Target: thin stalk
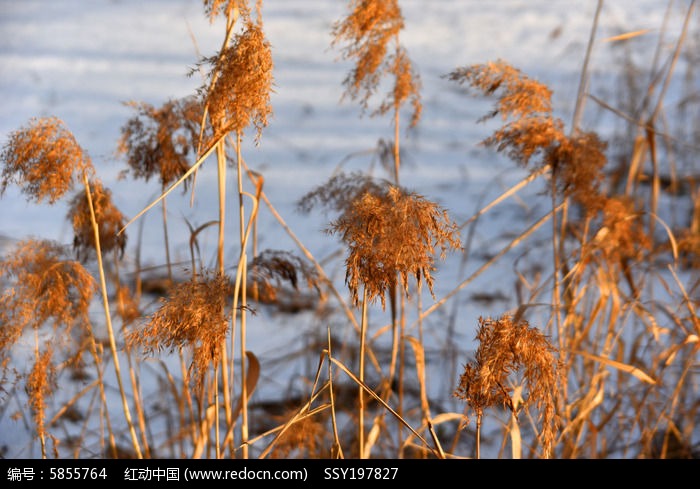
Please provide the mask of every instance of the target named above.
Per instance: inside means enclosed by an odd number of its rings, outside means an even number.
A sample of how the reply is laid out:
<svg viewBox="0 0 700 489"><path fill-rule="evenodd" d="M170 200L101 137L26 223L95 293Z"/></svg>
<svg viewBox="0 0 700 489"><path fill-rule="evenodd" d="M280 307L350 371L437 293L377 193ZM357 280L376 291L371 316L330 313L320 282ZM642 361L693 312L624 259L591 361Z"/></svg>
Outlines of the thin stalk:
<svg viewBox="0 0 700 489"><path fill-rule="evenodd" d="M172 267L170 254L169 247L169 239L167 221L167 210L166 201L165 197L162 201L162 216L164 236L164 245L166 256L166 260L168 275L168 280L171 285L173 280L172 271ZM164 188L161 190L165 190Z"/></svg>
<svg viewBox="0 0 700 489"><path fill-rule="evenodd" d="M332 354L331 337L330 328L327 328L327 334L328 348L325 353L329 359L328 364L328 374L329 396L331 407L331 419L334 437L334 443L337 448L332 451L332 453L340 458L344 458L338 430L336 414L333 383Z"/></svg>
<svg viewBox="0 0 700 489"><path fill-rule="evenodd" d="M219 389L218 384L218 367L216 364L214 367L213 383L214 381L215 403L215 411L217 414L215 417L215 459L221 459L220 442L220 436L219 417L218 415L220 407L219 406L219 397L218 393Z"/></svg>
<svg viewBox="0 0 700 489"><path fill-rule="evenodd" d="M398 335L399 343L399 349L398 353L399 357L398 362L398 400L397 411L401 417L404 413L403 406L404 408L405 378L405 348L406 326L406 305L405 307L406 299L404 294L400 294L399 306L400 310L399 315L399 331ZM401 424L397 428L399 442L403 439L403 434ZM398 445L403 447L403 444Z"/></svg>
<svg viewBox="0 0 700 489"><path fill-rule="evenodd" d="M236 137L237 179L239 202L239 225L241 254L238 266L240 273L241 280L240 295L241 293L240 322L241 326L240 333L241 391L241 435L242 455L244 459L248 459L248 397L246 377L247 377L246 368L246 320L247 316L246 312L247 302L247 256L246 251L248 238L246 234L244 197L243 182L243 169L241 151L241 132L237 130ZM251 212L251 224L256 222L256 211ZM233 315L237 314L237 310L233 310Z"/></svg>
<svg viewBox="0 0 700 489"><path fill-rule="evenodd" d="M224 242L226 193L226 167L225 140L220 140L216 150L218 174L218 187L219 209L219 224L217 262L218 272L223 275L224 271Z"/></svg>
<svg viewBox="0 0 700 489"><path fill-rule="evenodd" d="M217 255L217 265L219 274L223 276L225 271L224 260L224 255L225 237L224 239L225 225L226 187L226 164L225 139L221 138L218 144L216 152L217 157L218 179L219 215L219 229ZM231 402L230 393L230 381L227 368L228 362L227 347L224 339L222 346L221 370L226 421L226 425L230 426L232 422ZM219 454L219 418L217 415L215 420L216 428L216 443L217 459ZM218 379L215 385L217 386L215 394L216 398L216 404L218 407ZM224 313L222 308L221 312L222 318Z"/></svg>
<svg viewBox="0 0 700 489"><path fill-rule="evenodd" d="M394 169L395 174L394 175L395 182L398 187L399 183L400 156L400 143L399 145L400 130L399 128L400 124L399 109L397 106L394 112L394 145L393 149L394 163L395 168Z"/></svg>
<svg viewBox="0 0 700 489"><path fill-rule="evenodd" d="M94 233L95 245L105 316L109 339L110 347L113 357L115 374L119 389L126 422L127 422L133 446L137 458L142 459L143 457L132 419L122 380L118 352L114 333L112 325L107 288L102 258L99 229L95 214L88 178L85 172L83 177Z"/></svg>
<svg viewBox="0 0 700 489"><path fill-rule="evenodd" d="M240 331L241 339L240 343L241 359L241 397L242 401L241 408L241 431L242 457L245 459L249 458L248 447L249 430L248 411L248 393L247 384L246 343L246 318L247 316L245 312L247 299L246 296L246 286L241 287L241 326ZM244 253L242 259L239 265L243 268L242 276L245 277L247 270L247 260Z"/></svg>
<svg viewBox="0 0 700 489"><path fill-rule="evenodd" d="M325 272L321 264L315 258L308 249L294 233L270 201L264 191L260 191L260 197L266 204L270 211L290 237L295 242L299 249L313 264L321 279L323 279L331 292L336 298L356 331L359 333L360 329L359 325L352 311ZM242 162L245 166L245 161Z"/></svg>
<svg viewBox="0 0 700 489"><path fill-rule="evenodd" d="M132 359L131 350L128 344L124 346L124 351L128 365L129 377L131 384L134 406L141 436L143 447L144 457L151 458L150 449L147 434L147 425L140 393L140 387ZM119 268L118 263L117 252L115 249L114 254L115 270L116 270L114 283L117 288L120 288ZM125 308L121 294L118 296L118 307L124 317ZM123 323L123 328L127 325Z"/></svg>
<svg viewBox="0 0 700 489"><path fill-rule="evenodd" d="M481 452L480 443L482 424L482 412L478 412L476 418L476 425L475 456L476 460L481 458Z"/></svg>
<svg viewBox="0 0 700 489"><path fill-rule="evenodd" d="M253 200L253 207L249 221L245 229L244 237L236 273L234 288L232 310L232 344L235 336L237 317L236 311L244 308L238 305L239 297L245 302L247 296L241 291L244 281L243 274L247 272L246 267L246 259L245 250L250 237L252 226L257 214L258 208L258 202L253 194L243 193ZM242 413L245 413L247 422L247 395L246 376L243 372L242 377L243 387L242 385L241 403ZM245 336L244 323L242 323L241 342L241 348L243 351L242 367L246 368L245 359ZM248 455L247 438L245 438L246 441L242 443L244 456ZM247 425L242 428L242 436L247 437ZM231 364L232 376L233 376L234 363L232 358ZM246 317L242 314L242 318Z"/></svg>
<svg viewBox="0 0 700 489"><path fill-rule="evenodd" d="M359 379L361 383L364 383L365 358L365 343L367 323L367 289L365 286L363 290L362 309L362 315L360 331L359 371ZM360 384L359 391L359 419L358 423L359 455L361 459L365 458L364 449L364 388Z"/></svg>
<svg viewBox="0 0 700 489"><path fill-rule="evenodd" d="M588 75L588 68L593 47L599 19L603 6L603 0L598 0L598 2L590 35L583 66L581 71L578 91L571 129L571 133L574 134L578 129L583 111L583 107L585 99L585 93L587 85Z"/></svg>
<svg viewBox="0 0 700 489"><path fill-rule="evenodd" d="M92 326L88 322L88 326L90 351L94 359L97 372L100 398L104 410L105 416L107 433L109 441L109 447L111 451L111 455L116 458L117 457L116 442L111 423L111 419L109 415L109 409L105 391L104 376L101 359L98 353Z"/></svg>

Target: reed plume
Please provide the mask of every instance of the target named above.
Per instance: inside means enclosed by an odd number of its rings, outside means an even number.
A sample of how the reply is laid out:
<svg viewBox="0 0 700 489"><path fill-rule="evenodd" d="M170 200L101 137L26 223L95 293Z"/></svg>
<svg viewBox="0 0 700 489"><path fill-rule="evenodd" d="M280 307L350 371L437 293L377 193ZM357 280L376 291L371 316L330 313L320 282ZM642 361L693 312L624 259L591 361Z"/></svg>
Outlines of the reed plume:
<svg viewBox="0 0 700 489"><path fill-rule="evenodd" d="M196 153L201 131L201 124L203 117L203 105L197 97L191 96L178 99L172 99L157 108L149 104L132 102L127 103L137 114L130 118L122 128L118 149L119 153L125 156L134 178L142 178L146 181L155 176L159 177L162 189L179 179L190 169L190 159ZM187 180L184 180L184 189L187 190Z"/></svg>
<svg viewBox="0 0 700 489"><path fill-rule="evenodd" d="M252 280L255 293L260 295L267 302L276 302L279 290L283 288L283 283L289 283L295 291L299 290L300 283L305 281L306 287L315 289L321 295L318 272L310 265L294 254L286 251L266 249L259 253L252 261L248 271Z"/></svg>
<svg viewBox="0 0 700 489"><path fill-rule="evenodd" d="M355 59L356 63L354 67L343 81L349 96L354 100L359 100L361 107L367 110L370 99L380 85L382 76L389 71L390 65L386 64L387 58L388 44L397 37L404 25L404 20L397 0L353 0L349 2L350 13L341 21L334 23L332 30L333 44L346 43L341 52L344 59Z"/></svg>
<svg viewBox="0 0 700 489"><path fill-rule="evenodd" d="M27 125L11 133L0 156L4 164L0 184L0 195L4 194L8 185L15 182L30 201L38 203L46 202L53 204L73 188L76 178L79 182L85 172L92 172L92 164L88 156L78 144L72 134L61 120L55 117L32 118Z"/></svg>
<svg viewBox="0 0 700 489"><path fill-rule="evenodd" d="M110 190L104 187L100 181L95 179L90 184L90 192L94 209L94 217L97 222L101 249L102 253L114 250L123 255L126 244L127 235L119 231L124 227L125 217L113 203ZM78 256L84 259L92 252L96 251L96 241L89 201L85 189L73 197L70 203L70 208L67 216L73 227L74 235L73 246Z"/></svg>
<svg viewBox="0 0 700 489"><path fill-rule="evenodd" d="M515 384L522 383L528 394L522 396L522 402L526 405L533 405L539 411L538 418L541 423L539 437L545 459L550 457L557 429L557 420L555 413L560 376L558 362L555 356L556 350L545 335L522 319L516 322L510 316L504 315L497 319L487 318L479 318L479 327L476 337L479 343L474 361L466 363L454 396L467 402L477 417L477 427L480 427L482 417L486 409L499 406L507 407L514 415L520 410L520 406L514 405L512 396Z"/></svg>
<svg viewBox="0 0 700 489"><path fill-rule="evenodd" d="M601 226L592 240L584 245L584 262L592 252L599 251L607 263L619 263L629 260L638 261L642 259L645 251L651 250L651 241L644 228L640 212L636 211L633 200L625 196L617 196L606 199L603 203Z"/></svg>
<svg viewBox="0 0 700 489"><path fill-rule="evenodd" d="M346 91L344 95L349 95L351 99L359 101L363 114L369 110L370 101L377 92L385 75L393 75L394 84L376 108L371 112L371 116L382 116L393 109L394 115L394 141L392 154L394 161L394 184L399 184L400 157L399 130L399 113L403 105L409 100L412 107L409 127L415 127L421 118L422 104L420 95L421 83L420 78L405 49L399 42L399 33L404 27L404 19L397 0L350 0L349 5L349 14L340 21L334 23L332 28L333 46L344 42L341 52L343 59L355 59L354 67L343 81ZM393 41L394 47L392 54L388 55L389 49L388 44Z"/></svg>
<svg viewBox="0 0 700 489"><path fill-rule="evenodd" d="M550 168L554 177L554 188L564 197L571 197L583 207L589 214L594 215L602 209L604 198L600 185L604 178L603 169L607 162L604 152L607 146L595 133L578 131L571 135L565 134L563 122L554 116L551 100L552 90L544 84L527 76L518 69L502 60L462 67L448 73L447 78L460 84L467 84L488 96L497 96L497 101L492 111L481 118L480 122L500 115L505 124L481 142L488 147L495 147L498 152L502 152L522 167L533 167L533 173L544 167ZM532 164L532 160L539 157L540 161Z"/></svg>
<svg viewBox="0 0 700 489"><path fill-rule="evenodd" d="M413 277L418 285L424 282L432 295L435 254L444 259L448 251L459 249L461 245L458 227L449 217L446 210L422 196L383 180L378 182L360 174L340 174L305 195L299 202L300 209L310 209L316 202L328 206L340 213L339 217L331 222L327 231L333 235L338 235L348 247L348 255L346 259L346 280L354 306L360 305L360 288L366 288L368 302L380 300L382 307L386 307L386 293L400 282L402 289L408 295L409 277Z"/></svg>
<svg viewBox="0 0 700 489"><path fill-rule="evenodd" d="M181 348L190 349L192 353L190 369L198 387L202 387L202 382L209 366L219 361L224 340L227 333L230 313L222 314L233 293L233 287L229 277L213 273L205 268L203 272L187 281L174 285L169 292L167 298L162 298L160 307L151 315L146 324L129 332L126 339L130 346L141 347L146 354L154 354L164 350L172 352Z"/></svg>
<svg viewBox="0 0 700 489"><path fill-rule="evenodd" d="M42 454L43 458L47 458L47 454L46 439L49 434L46 428L46 398L51 396L56 388L56 369L52 362L53 351L50 342L47 342L47 349L41 354L37 353L37 357L33 366L28 376L25 388L29 399L29 406L33 413L34 421L37 432L37 436L40 438Z"/></svg>
<svg viewBox="0 0 700 489"><path fill-rule="evenodd" d="M61 328L68 332L73 326L89 323L89 307L97 289L97 283L87 270L77 261L68 259L64 247L55 242L47 240L28 239L19 242L15 247L0 263L0 278L9 284L0 297L0 322L3 326L0 330L0 351L4 356L26 328L37 330L45 325L50 325L55 329Z"/></svg>
<svg viewBox="0 0 700 489"><path fill-rule="evenodd" d="M246 18L244 30L235 35L230 46L226 47L219 55L208 60L213 65L210 74L212 82L206 96L207 105L215 137L231 131L243 134L245 128L252 124L256 130L255 140L259 141L263 128L268 125L268 120L272 113L270 99L273 83L273 62L270 45L264 34L262 23Z"/></svg>

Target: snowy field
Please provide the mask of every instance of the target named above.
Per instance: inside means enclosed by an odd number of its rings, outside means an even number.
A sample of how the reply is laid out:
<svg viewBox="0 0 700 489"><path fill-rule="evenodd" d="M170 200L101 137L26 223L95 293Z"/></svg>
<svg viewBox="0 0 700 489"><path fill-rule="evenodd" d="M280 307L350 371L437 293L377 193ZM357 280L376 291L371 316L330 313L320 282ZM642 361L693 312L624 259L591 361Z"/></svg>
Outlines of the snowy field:
<svg viewBox="0 0 700 489"><path fill-rule="evenodd" d="M159 183L117 178L127 165L115 154L121 128L134 112L123 104L132 100L159 106L167 100L192 95L205 82L200 72L187 76L202 57L215 55L223 38L223 25L205 18L200 0L0 0L0 140L35 117L54 116L61 118L91 158L103 183L112 191L115 205L128 217L134 216L158 195ZM470 96L444 76L458 67L502 59L552 87L555 113L569 125L579 89L580 75L598 2L594 0L400 0L406 26L400 37L421 76L423 116L416 130L402 133L403 161L401 184L442 205L459 224L526 174L510 161L479 145L494 127L476 122L490 110L492 101ZM273 115L258 146L243 149L247 164L265 177L265 192L277 211L315 257L323 259L341 250L338 241L322 232L329 218L318 211L303 215L296 210L296 201L339 170L373 171L376 176L387 176L372 154L380 139L394 138L390 119L363 117L356 103L341 99L350 63L340 60L340 51L332 46L331 28L346 12L347 2L339 0L263 0L264 29L273 49L275 89L272 99ZM669 2L659 0L609 0L604 3L592 52L589 91L605 99L615 72L616 35L644 31L627 42L642 64L650 63L661 34L668 46L677 40L688 1L673 2L666 30L661 31ZM479 259L499 250L522 229L522 221L547 212L548 201L536 203L512 201L494 210L488 221L477 226L471 241L473 258L463 271L455 259L437 269L436 292L438 299L480 266ZM458 363L466 362L478 317L503 313L516 305L512 292L511 261L491 268L458 296L448 313L461 316L455 336L465 342ZM16 188L10 186L0 200L0 246L30 236L70 243L73 237L64 203L52 206L29 204ZM190 194L174 193L168 200L172 250L175 262L189 260L187 220L195 226L217 218L216 161L203 166L196 184L194 205L190 207ZM271 361L283 351L296 331L285 326L286 318L263 312L251 318L248 348L261 358L264 381L257 396L286 387ZM128 229L127 256L132 257L139 246L143 265L163 265L161 214L157 207L144 216L143 235L140 244L136 225ZM298 249L266 207L261 209L258 248ZM15 441L23 430L7 417L17 406L9 406L0 416L0 446L9 447L8 457L36 456L36 446ZM598 107L589 100L582 125L598 130L606 124ZM457 379L435 379L432 385L448 400ZM210 263L215 261L216 231L201 237ZM342 260L338 255L328 273L337 278L339 290L344 290ZM228 243L237 243L238 215L231 207ZM470 295L506 293L491 302L469 301ZM231 196L235 190L234 169L229 170ZM425 296L424 308L433 300Z"/></svg>
<svg viewBox="0 0 700 489"><path fill-rule="evenodd" d="M0 88L5 97L0 112L0 134L3 138L33 117L56 115L63 120L100 171L99 176L113 191L117 205L127 217L136 214L155 193L153 186L141 187L139 182L115 180L126 165L114 156L121 128L133 113L123 102L136 101L160 105L168 99L190 95L204 83L199 73L187 76L201 58L217 52L224 31L221 24L210 25L198 0L156 0L36 1L0 1L0 71ZM572 111L597 1L575 2L540 0L533 1L405 0L400 3L407 23L401 38L422 77L424 114L417 131L403 137L407 150L405 182L431 198L438 198L442 185L464 178L479 188L512 165L494 166L492 153L477 147L487 132L475 121L487 112L488 106L460 93L443 76L460 66L503 59L554 88L554 107L566 122ZM258 148L247 153L250 166L265 174L268 195L295 229L297 219L288 205L325 179L344 161L346 169L368 169L368 158L361 155L375 148L379 138L392 139L390 120L359 116L359 108L350 101L341 102L342 82L351 65L339 61L339 50L331 48L331 25L345 13L346 2L317 0L295 1L265 0L263 11L265 30L273 48L275 87L272 103L274 114ZM603 40L627 31L650 30L640 41L654 46L668 3L656 0L634 1L606 1L601 17L591 68L594 74L608 71L609 44ZM31 233L62 241L70 239L63 208L49 209L26 203L12 188L3 196L2 235L15 239ZM472 212L476 202L444 203L464 217ZM665 35L672 39L684 6L675 6L676 20ZM144 256L149 256L150 246L147 235ZM215 180L214 169L206 174Z"/></svg>

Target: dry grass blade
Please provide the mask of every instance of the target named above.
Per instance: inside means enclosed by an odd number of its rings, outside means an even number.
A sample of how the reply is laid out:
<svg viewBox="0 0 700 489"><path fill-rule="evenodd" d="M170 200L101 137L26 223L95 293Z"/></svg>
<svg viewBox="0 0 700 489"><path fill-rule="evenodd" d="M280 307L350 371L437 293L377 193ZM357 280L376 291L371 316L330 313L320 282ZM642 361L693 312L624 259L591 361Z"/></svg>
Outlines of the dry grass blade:
<svg viewBox="0 0 700 489"><path fill-rule="evenodd" d="M416 363L416 371L419 383L421 407L424 418L430 421L431 417L429 404L427 396L425 372L425 367L426 365L424 348L418 339L408 336L406 338L409 342L413 350Z"/></svg>
<svg viewBox="0 0 700 489"><path fill-rule="evenodd" d="M223 134L214 139L197 160L180 178L161 193L159 197L154 200L127 222L119 231L120 234L130 225L137 220L166 197L196 171L199 167L216 149L219 144L227 135Z"/></svg>
<svg viewBox="0 0 700 489"><path fill-rule="evenodd" d="M583 356L614 368L620 371L625 372L646 383L652 385L656 385L657 381L642 370L637 367L596 355L584 351L574 350L571 353Z"/></svg>
<svg viewBox="0 0 700 489"><path fill-rule="evenodd" d="M334 435L337 442L338 438L335 427L335 418L333 400L332 377L317 390L325 358L329 356L328 351L323 351L320 356L315 375L312 389L310 399L301 406L283 425L263 434L259 438L271 433L277 433L276 437L269 444L261 453L259 457L261 459L267 458L269 454L273 451L276 445L286 431L295 423L328 408L332 408L332 416L334 428ZM312 410L309 408L313 403L325 390L328 390L331 400L330 404L325 404ZM250 444L255 440L249 440ZM330 363L329 365L329 376L330 374Z"/></svg>
<svg viewBox="0 0 700 489"><path fill-rule="evenodd" d="M544 173L550 169L547 167L543 167L538 170L534 171L522 180L508 189L490 202L490 203L483 207L481 209L460 225L460 229L463 229L494 207L514 195L520 190L544 174Z"/></svg>
<svg viewBox="0 0 700 489"><path fill-rule="evenodd" d="M341 362L335 358L330 358L332 363L339 367L344 372L360 387L378 402L386 409L403 425L410 430L413 435L423 443L425 447L429 450L438 458L440 458L440 452L434 448L430 446L428 442L401 416L382 399L366 384L359 379Z"/></svg>
<svg viewBox="0 0 700 489"><path fill-rule="evenodd" d="M255 354L249 351L246 351L246 356L247 360L246 367L246 386L248 399L252 396L257 386L260 374L260 364ZM236 419L240 413L242 408L243 399L240 396L235 407L232 414L232 419Z"/></svg>
<svg viewBox="0 0 700 489"><path fill-rule="evenodd" d="M648 34L648 33L652 32L652 29L643 29L639 30L633 31L617 35L608 37L600 40L602 43L622 41L631 39Z"/></svg>
<svg viewBox="0 0 700 489"><path fill-rule="evenodd" d="M198 435L196 441L191 458L194 459L200 459L209 441L211 428L215 423L217 415L217 405L211 405L207 407L204 416L200 423Z"/></svg>

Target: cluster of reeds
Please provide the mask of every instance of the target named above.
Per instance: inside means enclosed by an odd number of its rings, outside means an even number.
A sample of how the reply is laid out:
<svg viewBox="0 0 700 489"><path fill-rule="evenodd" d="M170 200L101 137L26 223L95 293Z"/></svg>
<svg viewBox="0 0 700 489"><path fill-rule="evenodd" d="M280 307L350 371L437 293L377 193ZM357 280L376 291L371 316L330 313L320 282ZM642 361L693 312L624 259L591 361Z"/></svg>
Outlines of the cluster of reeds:
<svg viewBox="0 0 700 489"><path fill-rule="evenodd" d="M241 150L248 130L257 146L272 116L273 50L265 35L261 0L204 0L204 14L225 26L220 51L198 63L206 71L201 88L190 97L166 100L161 107L130 101L135 114L125 122L117 147L127 166L122 175L145 180L157 177L161 194L130 220L117 209L89 157L58 117L36 118L10 135L1 153L0 195L15 184L30 202L54 204L66 198L74 248L38 238L22 239L0 262L0 405L19 395L10 386L23 385L29 411L23 414L45 457L73 457L300 458L518 458L697 457L697 418L700 411L695 379L700 335L697 271L700 260L700 198L696 180L667 186L689 210L690 220L678 229L663 219L659 195L674 148L658 127L666 88L652 80L673 75L674 63L656 65L645 95L645 111L613 114L629 123L635 135L629 155L616 155L618 168L610 169L610 146L602 135L581 125L584 99L599 100L581 89L571 127L555 115L551 88L503 60L457 67L444 78L496 102L482 120L500 117L503 124L481 142L529 171L526 177L460 225L437 200L400 185L400 119L406 103L410 103L409 129L421 119L420 76L399 39L405 23L398 0L350 0L347 15L332 25L333 44L354 65L344 81L345 94L373 118L390 114L394 139L379 137L378 149L391 163L386 180L366 172L338 173L298 199L298 211L321 209L331 214L326 234L339 239L347 298L331 278L330 266L311 254L267 197L263 173L248 167ZM455 255L465 264L471 233L492 208L524 191L533 181L543 181L550 210L489 256L477 270L450 287L438 273L442 262ZM179 187L197 199L197 172L206 170L214 162L218 188L218 215L189 230L190 264L177 270L170 255L166 197ZM496 263L524 249L513 263L517 302L497 317L438 316ZM157 284L157 299L149 304L141 264L124 271L129 227L161 203L167 278ZM309 341L264 365L247 344L248 317L262 307L273 309L302 334L302 321L312 320ZM300 251L258 248L257 224L263 203ZM239 227L236 242L227 244L228 174L234 170ZM23 371L12 360L24 335L33 334L33 362ZM452 376L431 364L445 360L449 349L457 350L462 370ZM94 379L66 400L56 396L72 379L92 374ZM273 371L277 362L285 372L296 357L303 357L306 369L293 372L302 388ZM201 250L199 235L212 226L218 230L215 250ZM253 399L266 381L282 392L279 398ZM477 322L472 344L453 336L455 324L470 330ZM118 418L107 396L116 384L121 404ZM103 319L95 320L90 309L99 291ZM435 353L427 338L441 337L443 350ZM677 61L685 36L681 36L670 57ZM208 267L201 256L208 251L217 257ZM534 231L546 232L544 250ZM80 431L64 428L82 422Z"/></svg>

